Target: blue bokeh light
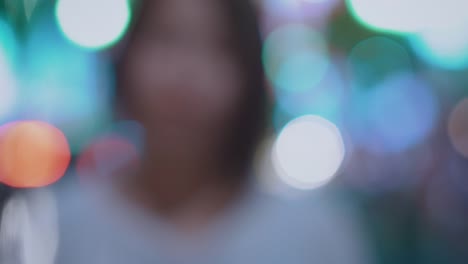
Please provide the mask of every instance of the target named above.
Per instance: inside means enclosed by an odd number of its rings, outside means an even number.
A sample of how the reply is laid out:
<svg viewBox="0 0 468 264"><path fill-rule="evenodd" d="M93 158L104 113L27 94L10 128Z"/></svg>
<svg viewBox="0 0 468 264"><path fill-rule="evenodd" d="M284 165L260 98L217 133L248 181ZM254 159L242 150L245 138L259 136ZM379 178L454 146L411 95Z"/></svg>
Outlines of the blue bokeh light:
<svg viewBox="0 0 468 264"><path fill-rule="evenodd" d="M356 141L370 150L376 152L401 152L424 141L430 133L438 120L439 112L439 105L437 100L431 91L429 83L422 79L410 73L402 73L390 77L380 83L370 91L362 95L362 99L358 103L360 106L354 114L354 136Z"/></svg>

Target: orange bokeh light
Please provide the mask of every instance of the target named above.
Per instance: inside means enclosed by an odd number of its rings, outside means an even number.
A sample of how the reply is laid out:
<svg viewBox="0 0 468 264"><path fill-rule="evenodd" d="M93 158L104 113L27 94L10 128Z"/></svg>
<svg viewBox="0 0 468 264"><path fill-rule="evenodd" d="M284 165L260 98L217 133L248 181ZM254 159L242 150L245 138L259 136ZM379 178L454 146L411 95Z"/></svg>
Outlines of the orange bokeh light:
<svg viewBox="0 0 468 264"><path fill-rule="evenodd" d="M71 156L69 146L65 135L58 129L46 123L38 121L19 121L0 126L0 181L10 186L18 188L33 188L47 186L59 180L65 173L70 162Z"/></svg>

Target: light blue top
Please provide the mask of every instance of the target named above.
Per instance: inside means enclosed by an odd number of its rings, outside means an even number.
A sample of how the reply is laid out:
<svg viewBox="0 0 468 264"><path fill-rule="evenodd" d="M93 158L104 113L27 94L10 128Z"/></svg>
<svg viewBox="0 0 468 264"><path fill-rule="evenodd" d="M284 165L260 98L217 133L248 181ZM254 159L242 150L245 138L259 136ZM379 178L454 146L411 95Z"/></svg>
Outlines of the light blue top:
<svg viewBox="0 0 468 264"><path fill-rule="evenodd" d="M164 263L179 264L187 263L194 264L224 263L231 264L283 264L287 263L302 264L362 264L371 263L368 247L354 212L334 202L332 195L317 191L292 198L274 196L263 192L254 186L244 198L211 225L209 229L197 235L190 237L180 234L169 224L162 221L155 216L151 217L125 202L108 188L96 187L95 191L87 191L70 185L52 193L54 199L40 199L41 191L18 195L28 212L23 216L29 219L29 226L4 221L2 227L23 238L12 239L12 235L6 236L4 229L0 241L1 263L10 264L119 264L135 263L142 264ZM52 212L50 208L56 208L57 222L51 217L40 216L45 212ZM13 208L18 208L18 199L15 207L10 206L8 214L18 218L21 214L11 212ZM39 201L53 201L55 206L38 205ZM57 238L52 237L54 226L57 230ZM20 246L15 253L12 248L15 243ZM48 249L54 257L48 257L44 255ZM22 232L12 232L13 228L22 229ZM20 240L31 240L26 243ZM58 239L57 246L53 242Z"/></svg>

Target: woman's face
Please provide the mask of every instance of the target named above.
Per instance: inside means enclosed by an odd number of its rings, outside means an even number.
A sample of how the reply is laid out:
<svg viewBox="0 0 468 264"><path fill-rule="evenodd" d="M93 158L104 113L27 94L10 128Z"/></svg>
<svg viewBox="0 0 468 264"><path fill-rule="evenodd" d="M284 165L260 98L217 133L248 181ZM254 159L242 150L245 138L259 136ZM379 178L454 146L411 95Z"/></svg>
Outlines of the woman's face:
<svg viewBox="0 0 468 264"><path fill-rule="evenodd" d="M214 133L222 133L230 128L226 127L231 122L240 102L240 96L244 79L241 73L231 39L232 30L219 0L165 0L159 1L149 0L130 38L123 55L123 68L120 72L121 85L124 92L124 99L128 104L130 114L147 128L148 132L170 141L171 138L179 140L198 138L202 141Z"/></svg>

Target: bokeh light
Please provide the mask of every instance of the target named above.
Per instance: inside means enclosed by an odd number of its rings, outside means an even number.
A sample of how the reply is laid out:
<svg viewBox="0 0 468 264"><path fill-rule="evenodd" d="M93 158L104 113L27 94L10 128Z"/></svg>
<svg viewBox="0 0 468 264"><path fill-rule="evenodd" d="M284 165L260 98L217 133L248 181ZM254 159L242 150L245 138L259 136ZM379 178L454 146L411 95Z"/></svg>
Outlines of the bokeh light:
<svg viewBox="0 0 468 264"><path fill-rule="evenodd" d="M443 27L462 23L466 23L466 9L468 5L466 1L454 0L433 0L429 3L424 0L413 0L409 1L403 0L346 0L347 6L354 17L365 26L375 30L393 33L416 33L431 29Z"/></svg>
<svg viewBox="0 0 468 264"><path fill-rule="evenodd" d="M128 0L58 0L56 7L56 16L59 25L62 31L67 38L78 45L87 48L97 49L107 47L117 42L124 34L129 24L131 16L130 8Z"/></svg>
<svg viewBox="0 0 468 264"><path fill-rule="evenodd" d="M429 14L421 11L425 8L429 6L424 0L413 0L409 1L403 0L347 0L346 2L348 7L355 18L364 25L373 29L384 31L397 32L414 32L420 30L424 25L424 19L423 17Z"/></svg>
<svg viewBox="0 0 468 264"><path fill-rule="evenodd" d="M12 187L25 188L30 188L46 186L55 182L63 176L68 167L70 160L70 152L67 140L62 132L56 128L46 123L37 121L17 121L19 122L9 123L1 127L0 134L0 181Z"/></svg>
<svg viewBox="0 0 468 264"><path fill-rule="evenodd" d="M113 176L121 170L133 165L139 161L139 151L136 145L128 138L116 133L110 133L101 136L91 142L82 152L78 160L76 167L77 174L82 182L86 184L91 183L95 183Z"/></svg>
<svg viewBox="0 0 468 264"><path fill-rule="evenodd" d="M44 120L60 128L67 136L73 152L75 152L80 148L80 144L88 140L100 129L100 122L105 122L109 114L110 77L108 67L105 61L99 60L96 54L82 49L65 41L52 17L48 19L37 20L31 26L28 38L25 42L23 53L29 58L24 64L20 72L21 88L21 114L23 118Z"/></svg>
<svg viewBox="0 0 468 264"><path fill-rule="evenodd" d="M353 117L353 122L360 118L354 125L359 131L354 130L354 136L356 141L364 145L370 150L377 152L400 152L424 141L432 130L438 118L439 110L439 106L437 100L431 90L429 83L419 77L409 73L401 73L387 78L364 95L364 100L357 102L357 107L363 111L357 111Z"/></svg>
<svg viewBox="0 0 468 264"><path fill-rule="evenodd" d="M7 23L0 18L0 122L4 119L8 117L8 115L12 113L17 102L17 86L15 76L16 44L15 37L11 28Z"/></svg>
<svg viewBox="0 0 468 264"><path fill-rule="evenodd" d="M468 18L466 22L457 27L449 28L434 29L409 36L410 43L417 55L426 62L432 65L447 69L454 70L464 69L464 68L468 67Z"/></svg>
<svg viewBox="0 0 468 264"><path fill-rule="evenodd" d="M335 123L336 124L341 122L341 112L345 97L344 85L343 80L335 66L331 65L328 69L324 77L316 86L306 90L298 92L285 92L279 89L276 93L276 96L279 108L278 111L284 111L289 116L295 118L305 115L317 115L325 118Z"/></svg>
<svg viewBox="0 0 468 264"><path fill-rule="evenodd" d="M369 90L385 78L399 72L407 72L413 69L412 61L406 48L391 38L380 36L368 38L358 43L351 51L348 57L348 65L351 76L351 86L354 91Z"/></svg>
<svg viewBox="0 0 468 264"><path fill-rule="evenodd" d="M289 185L301 189L312 189L322 186L330 181L336 174L344 161L345 155L345 147L343 139L339 130L334 124L323 118L318 116L308 115L296 119L290 122L282 131L279 135L273 149L272 157L274 166L282 180Z"/></svg>
<svg viewBox="0 0 468 264"><path fill-rule="evenodd" d="M438 117L438 104L430 89L429 83L422 79L410 74L401 74L388 79L381 83L371 94L369 99L371 112L369 112L371 121L375 126L375 131L383 141L379 145L389 150L400 151L423 141L432 130ZM416 98L417 104L413 103Z"/></svg>
<svg viewBox="0 0 468 264"><path fill-rule="evenodd" d="M448 128L448 132L451 142L453 146L457 151L459 153L463 156L468 159L468 98L464 98L466 99L461 100L453 110L450 115L449 119Z"/></svg>
<svg viewBox="0 0 468 264"><path fill-rule="evenodd" d="M303 24L289 24L280 27L269 34L264 44L263 57L264 64L268 78L274 84L275 88L287 91L297 92L306 90L312 88L319 83L325 74L329 65L329 57L326 42L321 33Z"/></svg>
<svg viewBox="0 0 468 264"><path fill-rule="evenodd" d="M275 27L284 23L294 21L298 22L303 21L301 22L307 21L308 24L319 26L325 25L335 7L342 2L339 0L262 0L264 5L266 14L265 19L267 20L264 26L268 32Z"/></svg>
<svg viewBox="0 0 468 264"><path fill-rule="evenodd" d="M11 25L0 16L0 52L4 53L5 59L5 60L9 62L11 65L11 67L15 68L16 66L18 54L18 45L16 36L13 29Z"/></svg>

